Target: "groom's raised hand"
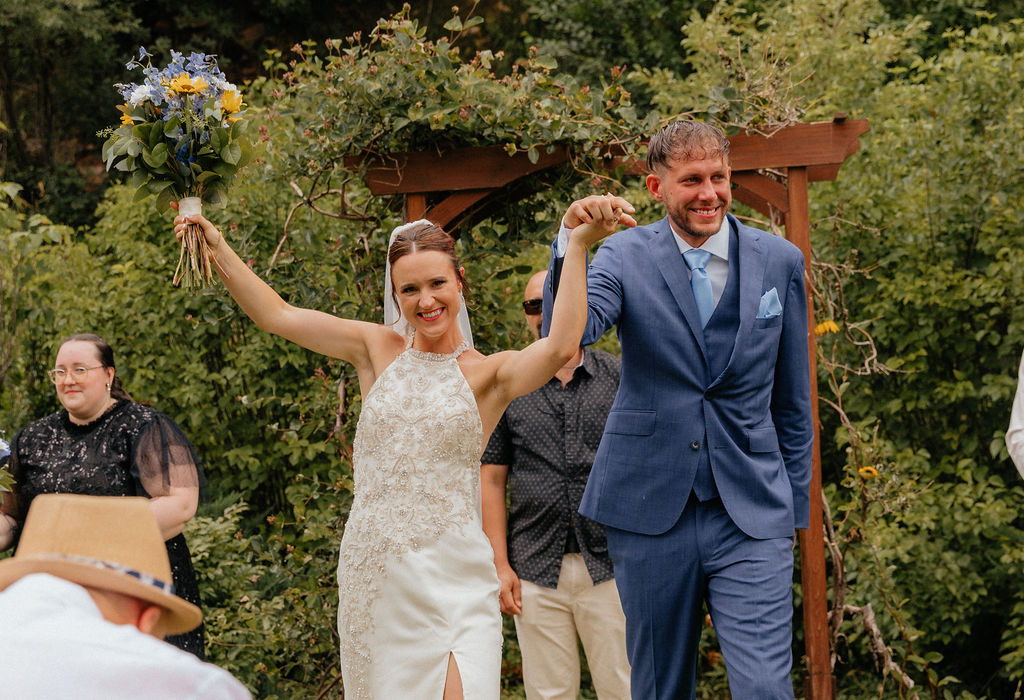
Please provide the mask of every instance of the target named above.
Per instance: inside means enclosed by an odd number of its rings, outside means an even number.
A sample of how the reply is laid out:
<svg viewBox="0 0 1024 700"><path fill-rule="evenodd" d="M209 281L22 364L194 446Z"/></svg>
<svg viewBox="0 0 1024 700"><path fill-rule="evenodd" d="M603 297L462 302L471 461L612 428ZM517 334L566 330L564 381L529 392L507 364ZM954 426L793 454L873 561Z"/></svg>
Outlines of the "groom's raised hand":
<svg viewBox="0 0 1024 700"><path fill-rule="evenodd" d="M592 195L573 202L568 208L562 220L563 225L570 230L582 224L589 223L599 220L609 220L614 218L616 223L629 227L637 226L637 222L630 214L635 211L634 207L624 198L608 194L603 195Z"/></svg>

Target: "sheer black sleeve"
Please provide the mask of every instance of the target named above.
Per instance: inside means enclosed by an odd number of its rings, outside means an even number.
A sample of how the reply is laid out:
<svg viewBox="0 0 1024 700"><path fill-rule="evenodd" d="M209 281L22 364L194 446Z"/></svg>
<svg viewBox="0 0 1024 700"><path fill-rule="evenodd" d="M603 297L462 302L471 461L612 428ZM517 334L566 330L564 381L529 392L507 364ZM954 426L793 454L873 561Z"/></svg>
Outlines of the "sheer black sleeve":
<svg viewBox="0 0 1024 700"><path fill-rule="evenodd" d="M194 448L179 426L164 414L154 411L153 420L137 435L132 452L132 474L151 498L168 495L172 488L193 488L200 489L205 486L199 460Z"/></svg>

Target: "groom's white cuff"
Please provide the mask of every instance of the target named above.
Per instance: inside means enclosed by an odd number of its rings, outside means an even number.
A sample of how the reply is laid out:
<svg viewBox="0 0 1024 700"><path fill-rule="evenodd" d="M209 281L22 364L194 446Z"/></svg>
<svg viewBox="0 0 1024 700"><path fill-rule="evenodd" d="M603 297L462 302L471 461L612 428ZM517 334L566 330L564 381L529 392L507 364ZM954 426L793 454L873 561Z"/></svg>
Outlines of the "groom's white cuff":
<svg viewBox="0 0 1024 700"><path fill-rule="evenodd" d="M556 256L560 258L564 257L567 246L569 236L572 229L566 227L563 220L560 224L559 231L556 240Z"/></svg>

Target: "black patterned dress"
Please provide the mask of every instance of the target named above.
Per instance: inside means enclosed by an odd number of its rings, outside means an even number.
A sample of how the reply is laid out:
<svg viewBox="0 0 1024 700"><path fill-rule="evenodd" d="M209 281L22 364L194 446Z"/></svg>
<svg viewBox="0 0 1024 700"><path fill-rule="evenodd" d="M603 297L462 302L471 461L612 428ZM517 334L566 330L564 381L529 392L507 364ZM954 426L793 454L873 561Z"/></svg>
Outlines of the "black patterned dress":
<svg viewBox="0 0 1024 700"><path fill-rule="evenodd" d="M16 512L9 513L22 524L35 496L48 493L67 493L104 496L140 496L149 498L167 495L172 487L199 487L201 478L196 452L184 433L170 418L153 408L120 398L113 407L98 419L86 425L72 423L65 409L30 424L18 433L12 443L9 470L15 478ZM176 594L188 601L200 606L198 586L188 547L183 534L166 541ZM204 659L204 630L201 626L190 632L165 638L169 642Z"/></svg>

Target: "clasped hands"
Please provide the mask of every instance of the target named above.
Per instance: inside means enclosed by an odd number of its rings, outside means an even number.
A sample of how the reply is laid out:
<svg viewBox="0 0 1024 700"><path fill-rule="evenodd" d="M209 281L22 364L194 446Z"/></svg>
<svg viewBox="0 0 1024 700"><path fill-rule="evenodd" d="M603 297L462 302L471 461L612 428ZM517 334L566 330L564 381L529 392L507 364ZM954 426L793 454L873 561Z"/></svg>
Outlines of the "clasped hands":
<svg viewBox="0 0 1024 700"><path fill-rule="evenodd" d="M608 194L603 195L593 195L574 201L567 209L562 222L565 227L571 230L570 240L576 240L588 247L595 242L615 232L619 225L633 227L638 224L630 214L635 211L634 207L624 198Z"/></svg>

